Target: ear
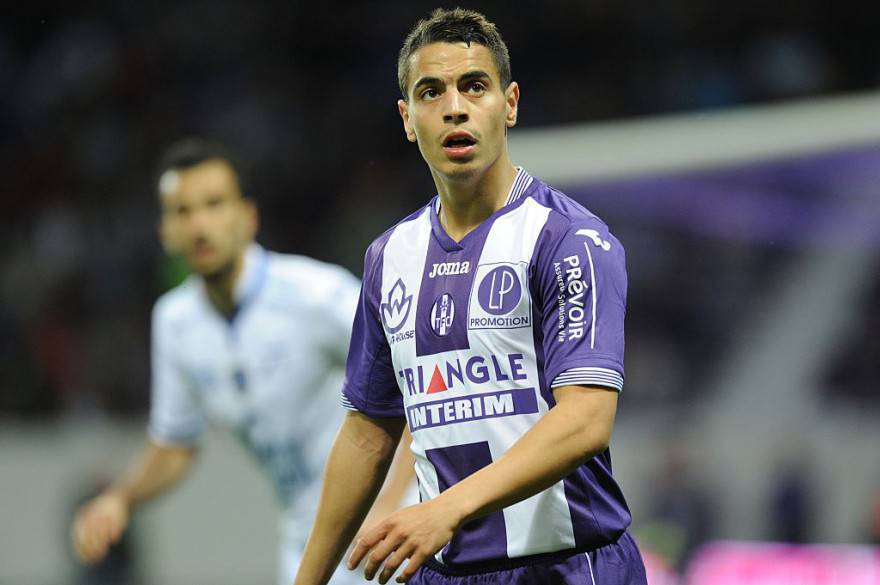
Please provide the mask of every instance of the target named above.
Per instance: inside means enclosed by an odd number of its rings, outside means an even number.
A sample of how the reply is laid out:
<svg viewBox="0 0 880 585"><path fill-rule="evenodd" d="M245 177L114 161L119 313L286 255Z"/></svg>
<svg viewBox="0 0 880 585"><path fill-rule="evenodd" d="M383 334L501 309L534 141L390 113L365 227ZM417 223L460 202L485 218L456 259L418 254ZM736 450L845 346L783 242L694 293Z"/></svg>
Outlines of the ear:
<svg viewBox="0 0 880 585"><path fill-rule="evenodd" d="M505 93L506 103L506 113L505 120L507 128L511 128L516 125L518 112L518 105L520 97L520 92L518 84L515 82L511 82Z"/></svg>
<svg viewBox="0 0 880 585"><path fill-rule="evenodd" d="M417 142L417 138L411 124L408 109L408 104L405 100L401 99L397 102L400 115L402 119L404 128L408 141L413 143Z"/></svg>

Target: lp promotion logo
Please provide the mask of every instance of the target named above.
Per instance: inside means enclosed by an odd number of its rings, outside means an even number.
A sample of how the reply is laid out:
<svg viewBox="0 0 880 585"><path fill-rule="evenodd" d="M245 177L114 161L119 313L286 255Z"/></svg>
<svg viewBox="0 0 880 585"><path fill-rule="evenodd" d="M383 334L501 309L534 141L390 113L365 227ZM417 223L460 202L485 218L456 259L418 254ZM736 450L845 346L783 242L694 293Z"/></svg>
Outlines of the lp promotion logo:
<svg viewBox="0 0 880 585"><path fill-rule="evenodd" d="M526 265L521 263L478 265L470 300L468 324L469 329L507 329L531 326L531 309L526 278Z"/></svg>

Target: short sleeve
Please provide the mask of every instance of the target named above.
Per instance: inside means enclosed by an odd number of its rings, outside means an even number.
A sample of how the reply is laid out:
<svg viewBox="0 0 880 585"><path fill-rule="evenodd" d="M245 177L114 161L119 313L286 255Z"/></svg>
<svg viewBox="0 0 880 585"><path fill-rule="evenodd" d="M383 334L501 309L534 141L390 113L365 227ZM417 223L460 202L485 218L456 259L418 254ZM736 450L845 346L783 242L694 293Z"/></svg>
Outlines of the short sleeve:
<svg viewBox="0 0 880 585"><path fill-rule="evenodd" d="M345 407L375 418L404 417L403 398L398 386L391 358L391 352L378 313L382 269L381 254L382 247L374 243L367 252L364 269L364 276L353 324L346 368L346 375L342 393L342 402Z"/></svg>
<svg viewBox="0 0 880 585"><path fill-rule="evenodd" d="M167 319L163 315L162 301L154 307L152 323L151 364L151 401L149 427L149 436L156 442L161 444L184 445L192 444L201 434L205 427L205 418L202 410L194 395L194 388L183 370L174 359L173 334Z"/></svg>
<svg viewBox="0 0 880 585"><path fill-rule="evenodd" d="M552 388L569 385L590 385L622 390L624 378L624 327L627 286L624 248L600 220L585 219L580 221L559 223L556 231L548 235L534 267L534 277L542 307L542 322L545 378Z"/></svg>

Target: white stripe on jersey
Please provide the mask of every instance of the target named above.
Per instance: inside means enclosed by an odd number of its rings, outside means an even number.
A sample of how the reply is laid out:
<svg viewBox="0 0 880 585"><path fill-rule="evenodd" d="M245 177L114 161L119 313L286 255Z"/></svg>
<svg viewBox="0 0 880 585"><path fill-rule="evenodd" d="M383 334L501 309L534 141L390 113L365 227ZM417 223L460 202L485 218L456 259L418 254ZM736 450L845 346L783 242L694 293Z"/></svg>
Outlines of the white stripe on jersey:
<svg viewBox="0 0 880 585"><path fill-rule="evenodd" d="M597 326L596 318L597 310L597 297L595 273L594 264L592 254L589 246L585 242L584 247L587 253L590 269L592 301L592 307L591 336L590 345L591 349L595 349L595 338Z"/></svg>
<svg viewBox="0 0 880 585"><path fill-rule="evenodd" d="M341 401L342 405L345 409L353 411L358 412L358 410L350 401L345 395L344 393L341 393Z"/></svg>
<svg viewBox="0 0 880 585"><path fill-rule="evenodd" d="M624 379L619 373L611 369L595 367L580 367L578 368L571 368L558 375L551 383L551 388L556 388L568 385L595 385L611 387L619 391L622 390Z"/></svg>
<svg viewBox="0 0 880 585"><path fill-rule="evenodd" d="M560 481L539 494L503 509L507 534L508 556L516 557L532 554L545 543L553 543L557 550L574 547L575 540L563 482ZM550 209L529 198L516 209L498 218L486 238L479 264L492 264L502 262L522 262L527 266L532 258L538 238L549 217ZM532 327L505 331L506 336L521 338L529 380L533 381L538 393L537 351ZM469 331L471 348L482 348L485 353L495 353L492 342L499 332ZM504 443L490 442L494 459L509 449L536 421L531 421L522 429L522 433L506 437ZM539 400L539 418L548 412L549 407L544 400ZM531 177L522 170L517 178L525 177L531 182ZM517 197L522 194L520 190L511 193ZM535 522L535 518L541 518L542 522ZM529 287L526 280L525 291ZM541 327L536 322L533 327Z"/></svg>
<svg viewBox="0 0 880 585"><path fill-rule="evenodd" d="M505 205L508 205L514 202L521 197L521 196L531 184L533 179L531 175L521 167L517 167L517 173L514 182L506 199Z"/></svg>

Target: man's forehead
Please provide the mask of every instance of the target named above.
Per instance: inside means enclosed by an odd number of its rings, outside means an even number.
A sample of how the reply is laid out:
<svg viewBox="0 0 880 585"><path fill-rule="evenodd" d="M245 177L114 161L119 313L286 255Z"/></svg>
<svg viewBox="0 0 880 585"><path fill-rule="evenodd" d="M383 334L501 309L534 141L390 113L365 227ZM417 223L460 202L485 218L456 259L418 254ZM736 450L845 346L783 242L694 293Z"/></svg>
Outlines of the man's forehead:
<svg viewBox="0 0 880 585"><path fill-rule="evenodd" d="M229 163L221 159L210 159L193 166L183 169L169 169L160 176L158 188L161 200L165 201L174 196L186 193L200 193L204 191L226 191L230 185L237 187L237 179L234 171Z"/></svg>
<svg viewBox="0 0 880 585"><path fill-rule="evenodd" d="M500 76L491 51L483 45L472 42L468 44L462 42L458 43L439 42L426 45L415 51L410 58L409 69L409 78L412 84L425 77L434 77L442 79L454 79L465 73L475 70L482 70L493 75L497 81Z"/></svg>

